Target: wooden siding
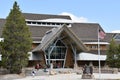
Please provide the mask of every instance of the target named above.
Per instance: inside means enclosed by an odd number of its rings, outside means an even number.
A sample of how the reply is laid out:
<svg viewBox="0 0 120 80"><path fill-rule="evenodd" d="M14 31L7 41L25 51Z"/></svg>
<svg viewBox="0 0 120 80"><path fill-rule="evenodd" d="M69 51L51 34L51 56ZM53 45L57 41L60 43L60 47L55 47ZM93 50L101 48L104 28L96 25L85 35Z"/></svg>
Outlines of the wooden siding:
<svg viewBox="0 0 120 80"><path fill-rule="evenodd" d="M86 44L86 47L90 50L98 50L98 45L96 44ZM100 45L100 50L107 50L108 48L108 46L106 45Z"/></svg>
<svg viewBox="0 0 120 80"><path fill-rule="evenodd" d="M65 67L68 67L73 68L74 64L73 54L71 50L70 49L69 47L67 51L66 62L65 60L66 64L65 62Z"/></svg>

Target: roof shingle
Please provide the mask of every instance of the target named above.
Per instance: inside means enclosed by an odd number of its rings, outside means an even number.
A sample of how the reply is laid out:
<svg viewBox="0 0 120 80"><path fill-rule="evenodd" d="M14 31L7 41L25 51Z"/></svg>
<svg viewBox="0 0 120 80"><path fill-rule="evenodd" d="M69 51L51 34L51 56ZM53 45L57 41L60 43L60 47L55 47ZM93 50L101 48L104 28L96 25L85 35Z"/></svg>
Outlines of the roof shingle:
<svg viewBox="0 0 120 80"><path fill-rule="evenodd" d="M73 23L71 29L79 38L82 38L80 39L84 41L85 40L89 41L90 40L97 40L98 38L98 28L102 29L100 25L96 23Z"/></svg>

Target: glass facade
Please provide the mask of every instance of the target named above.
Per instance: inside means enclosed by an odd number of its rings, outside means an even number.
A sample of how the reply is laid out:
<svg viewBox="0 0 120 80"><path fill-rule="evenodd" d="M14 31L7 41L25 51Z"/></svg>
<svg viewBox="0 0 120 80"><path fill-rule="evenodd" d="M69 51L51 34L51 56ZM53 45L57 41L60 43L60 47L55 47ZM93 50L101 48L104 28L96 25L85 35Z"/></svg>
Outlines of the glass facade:
<svg viewBox="0 0 120 80"><path fill-rule="evenodd" d="M47 62L49 62L49 60L50 60L50 62L52 62L54 64L54 68L58 68L58 67L61 68L64 67L65 56L66 56L67 47L65 45L61 40L57 40L53 42L45 51L46 52L46 60L47 60ZM50 58L50 59L49 59Z"/></svg>

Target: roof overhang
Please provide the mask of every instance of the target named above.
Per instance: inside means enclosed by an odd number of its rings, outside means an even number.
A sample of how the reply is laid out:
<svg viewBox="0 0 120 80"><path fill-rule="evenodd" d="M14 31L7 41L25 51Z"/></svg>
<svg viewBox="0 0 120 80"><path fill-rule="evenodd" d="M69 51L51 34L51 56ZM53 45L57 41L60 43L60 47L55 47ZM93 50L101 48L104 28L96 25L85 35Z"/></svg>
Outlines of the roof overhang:
<svg viewBox="0 0 120 80"><path fill-rule="evenodd" d="M28 56L29 60L42 60L41 54L37 53L28 52L29 56L29 58Z"/></svg>
<svg viewBox="0 0 120 80"><path fill-rule="evenodd" d="M105 61L107 56L105 55L98 55L90 53L83 52L78 54L77 55L77 60L88 61L98 61L100 58L101 61Z"/></svg>
<svg viewBox="0 0 120 80"><path fill-rule="evenodd" d="M73 23L73 21L71 20L58 18L52 18L54 19L50 19L38 20L32 20L26 19L26 21L30 21L33 22L31 21L38 22L44 22L57 23Z"/></svg>
<svg viewBox="0 0 120 80"><path fill-rule="evenodd" d="M98 44L105 45L109 45L109 43L107 42L85 42L82 44Z"/></svg>

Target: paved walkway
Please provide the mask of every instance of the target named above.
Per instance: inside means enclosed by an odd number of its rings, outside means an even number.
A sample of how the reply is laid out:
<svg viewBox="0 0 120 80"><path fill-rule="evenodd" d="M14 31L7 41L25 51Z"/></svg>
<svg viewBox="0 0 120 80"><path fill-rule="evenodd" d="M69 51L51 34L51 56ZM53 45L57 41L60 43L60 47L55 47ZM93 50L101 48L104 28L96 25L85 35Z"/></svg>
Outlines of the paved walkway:
<svg viewBox="0 0 120 80"><path fill-rule="evenodd" d="M54 75L49 75L49 73L47 72L42 71L44 70L40 70L36 72L36 76L33 76L35 77L31 76L31 74L29 71L28 74L26 77L22 78L23 77L15 74L2 75L0 76L0 80L84 80L80 78L83 76L81 75L83 74L76 74L74 70L73 69L56 69L58 70L54 70L58 73ZM120 72L117 74L112 74L104 73L103 75L103 72L100 76L98 73L93 73L95 79L87 79L90 80L120 80ZM68 72L69 70L72 72L70 73L61 73L60 71L64 72ZM78 72L80 72L79 70ZM87 80L86 78L85 80Z"/></svg>
<svg viewBox="0 0 120 80"><path fill-rule="evenodd" d="M13 79L16 80L83 80L81 78L81 74L71 73L67 74L63 74L49 75L35 76L36 77L30 76L28 76L24 78L20 79ZM91 80L99 80L99 78L101 75L101 79L100 80L120 80L120 73L116 74L106 74L108 73L99 75L98 73L95 73L93 74L94 76L96 78ZM85 80L86 80L86 79L85 78ZM90 79L89 78L89 80L90 80Z"/></svg>

